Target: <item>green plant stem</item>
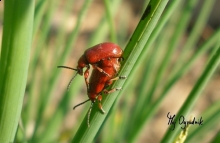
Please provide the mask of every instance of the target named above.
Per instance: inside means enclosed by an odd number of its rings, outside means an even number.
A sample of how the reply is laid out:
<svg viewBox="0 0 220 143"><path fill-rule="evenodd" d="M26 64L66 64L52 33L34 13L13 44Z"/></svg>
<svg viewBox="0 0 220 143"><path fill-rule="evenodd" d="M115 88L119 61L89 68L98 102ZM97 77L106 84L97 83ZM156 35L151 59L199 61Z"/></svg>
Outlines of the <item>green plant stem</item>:
<svg viewBox="0 0 220 143"><path fill-rule="evenodd" d="M155 40L158 36L164 26L170 17L173 12L174 12L180 1L171 1L170 4L164 12L164 13L161 18L151 35L148 41L145 46L147 48L153 47L152 46L152 45ZM132 81L132 78L129 78L132 77L134 77L134 73L135 75L138 71L136 70L138 69L137 67L144 62L145 58L147 54L147 50L143 51L138 59L136 64L135 64L133 69L132 70L130 75L127 80L130 80L126 82L125 87ZM144 99L140 98L136 99L140 101L136 101L141 104L136 105L133 110L136 111L141 111L139 110L143 109L142 104L139 102L144 102ZM142 91L141 91L142 93L144 92ZM143 86L145 86L144 84ZM147 79L147 76L146 77Z"/></svg>
<svg viewBox="0 0 220 143"><path fill-rule="evenodd" d="M38 40L38 43L35 49L34 54L31 58L30 66L29 68L29 72L32 73L32 79L29 86L29 102L27 103L26 108L28 110L24 110L24 127L35 119L37 115L35 114L36 112L36 110L39 105L35 105L39 102L36 103L36 98L34 94L34 89L36 84L37 74L37 67L40 58L39 58L42 51L45 46L44 43L46 41L48 32L50 28L51 21L53 12L55 11L57 3L57 1L52 1L50 0L46 2L49 6L50 8L49 12L48 10L47 12L43 27L42 29L42 33L39 35L41 35ZM40 20L41 18L42 17L37 15L38 16L37 19L35 19L35 22L39 22L36 20ZM41 93L41 96L38 98L42 97L43 96ZM40 11L39 15L42 13ZM45 3L44 5L42 5L44 8ZM38 25L33 25L36 26ZM33 27L36 28L38 27Z"/></svg>
<svg viewBox="0 0 220 143"><path fill-rule="evenodd" d="M43 0L42 0L38 2L35 9L34 24L33 32L33 36L35 36L37 32L38 29L39 31L40 24L43 17L43 15L46 9L47 3L47 1Z"/></svg>
<svg viewBox="0 0 220 143"><path fill-rule="evenodd" d="M203 73L190 93L188 97L179 111L174 120L174 122L179 122L177 121L181 115L184 115L184 117L187 117L192 108L196 102L198 98L208 82L216 68L217 68L220 62L220 47L219 47L217 52L216 53L211 59L205 69ZM176 124L175 130L172 130L168 129L165 135L162 140L162 142L166 143L168 142L172 142L175 138L181 129L179 124Z"/></svg>
<svg viewBox="0 0 220 143"><path fill-rule="evenodd" d="M180 69L168 80L167 85L166 85L161 93L160 98L164 97L169 91L173 85L177 82L177 80L183 76L188 70L189 72L189 70L193 64L199 57L200 55L206 53L204 52L215 44L213 43L216 43L219 38L220 34L220 29L218 29L207 41L200 46L198 51L194 54L192 58L189 59L191 60L186 61L184 65L186 65Z"/></svg>
<svg viewBox="0 0 220 143"><path fill-rule="evenodd" d="M95 30L93 35L95 35L91 37L88 43L88 47L94 46L96 44L101 42L99 41L104 41L106 38L106 36L108 32L108 25L106 16L105 14L101 21L99 25L98 25L96 30ZM113 0L115 1L111 1L111 10L108 10L112 13L110 15L114 17L116 13L118 8L120 5L122 0ZM116 36L116 34L111 34L114 35Z"/></svg>
<svg viewBox="0 0 220 143"><path fill-rule="evenodd" d="M146 8L145 12L142 17L139 23L128 44L125 49L124 54L125 61L119 74L120 75L125 75L129 76L129 74L135 63L142 50L143 50L146 43L158 20L162 13L168 1L169 0L155 0L150 2L150 6ZM106 116L106 114L101 114L98 109L97 105L96 103L93 107L92 112L90 116L90 126L88 129L87 124L87 114L83 121L80 127L74 137L72 141L73 142L92 142L95 136L104 120ZM113 104L116 98L116 96L120 93L116 92L108 96L103 96L103 100L102 104L104 109L108 112ZM111 88L118 87L122 87L125 81L121 80L120 81L116 81Z"/></svg>
<svg viewBox="0 0 220 143"><path fill-rule="evenodd" d="M177 60L178 60L177 65L176 64L174 71L173 69L173 73L175 73L175 71L179 69L181 64L178 63L182 63L187 55L189 55L189 51L190 51L192 47L195 47L195 45L199 38L202 33L207 21L212 10L212 8L215 2L215 0L207 0L209 1L204 1L203 5L200 12L199 11L199 15L195 22L195 23L187 40L186 43L182 49L183 49L180 56Z"/></svg>
<svg viewBox="0 0 220 143"><path fill-rule="evenodd" d="M76 26L74 30L70 35L67 41L67 43L64 52L62 53L62 57L60 59L58 64L56 65L63 65L68 57L68 56L71 52L72 48L72 46L75 42L80 29L81 24L84 18L89 6L90 6L91 0L86 0L82 9L78 18ZM58 80L59 75L61 72L61 70L57 69L52 74L50 80L50 84L45 94L44 98L41 103L40 107L38 111L38 116L36 120L36 127L34 132L36 132L37 129L40 124L42 116L44 115L44 111L45 109L52 92L53 91ZM33 137L32 140L33 142L35 139L35 137Z"/></svg>
<svg viewBox="0 0 220 143"><path fill-rule="evenodd" d="M112 38L110 38L112 42L118 43L117 42L117 40L114 26L112 13L111 10L111 5L110 0L104 0L106 12L107 19L109 24L110 30L110 37Z"/></svg>
<svg viewBox="0 0 220 143"><path fill-rule="evenodd" d="M1 93L0 100L0 142L3 143L14 142L14 138L17 130L18 124L20 117L25 90L27 77L28 73L28 68L30 55L30 51L32 39L32 35L34 16L34 0L24 0L22 1L8 0L4 2L4 19L3 36L1 57L0 64L0 89Z"/></svg>
<svg viewBox="0 0 220 143"><path fill-rule="evenodd" d="M149 120L155 113L158 110L159 106L170 90L173 86L178 80L179 79L188 71L189 71L190 67L192 67L193 63L198 59L201 54L202 54L215 43L218 39L220 32L219 30L218 30L199 48L198 47L199 51L187 62L186 62L185 66L181 69L169 80L167 84L162 91L160 97L154 102L149 105L151 107L150 110L146 110L146 113L141 113L144 114L146 117L144 123L147 123ZM140 125L138 126L142 127L144 125ZM139 128L138 132L140 130Z"/></svg>
<svg viewBox="0 0 220 143"><path fill-rule="evenodd" d="M164 57L161 64L160 65L158 70L157 71L156 75L157 75L154 81L153 85L150 90L146 99L145 98L146 103L144 104L149 104L152 100L152 98L156 90L156 89L159 85L162 78L165 73L165 71L168 66L168 64L171 58L171 55L173 55L173 53L185 30L186 29L191 16L192 9L191 8L195 7L196 4L198 0L190 0L192 1L188 1L187 6L184 10L185 11L184 14L180 20L180 21L177 26L176 31L171 39L170 44L168 47L167 52ZM190 11L189 9L190 7Z"/></svg>

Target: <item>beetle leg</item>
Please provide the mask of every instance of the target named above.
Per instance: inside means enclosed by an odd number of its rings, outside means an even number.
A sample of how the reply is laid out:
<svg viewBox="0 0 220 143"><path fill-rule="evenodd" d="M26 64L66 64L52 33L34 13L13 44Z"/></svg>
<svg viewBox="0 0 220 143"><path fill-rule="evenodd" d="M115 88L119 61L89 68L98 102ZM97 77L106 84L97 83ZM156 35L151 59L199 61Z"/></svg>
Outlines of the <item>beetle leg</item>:
<svg viewBox="0 0 220 143"><path fill-rule="evenodd" d="M114 88L110 90L105 89L102 91L106 94L109 94L113 92L118 91L122 89L121 87L117 88Z"/></svg>
<svg viewBox="0 0 220 143"><path fill-rule="evenodd" d="M113 78L107 81L105 87L106 87L112 84L113 81L121 79L126 79L128 77L124 76L119 76L114 78Z"/></svg>
<svg viewBox="0 0 220 143"><path fill-rule="evenodd" d="M126 79L128 77L124 76L120 76L116 77L109 80L112 81L122 79Z"/></svg>
<svg viewBox="0 0 220 143"><path fill-rule="evenodd" d="M111 76L102 69L95 65L93 65L93 67L100 71L102 73L109 77Z"/></svg>
<svg viewBox="0 0 220 143"><path fill-rule="evenodd" d="M88 80L87 80L89 76L89 72L90 66L88 65L87 64L87 68L84 73L84 77L87 88L88 90L89 88L89 84Z"/></svg>
<svg viewBox="0 0 220 143"><path fill-rule="evenodd" d="M104 115L105 112L103 108L102 109L101 99L102 101L102 96L100 95L99 94L97 98L98 102L98 106L100 110L101 110Z"/></svg>
<svg viewBox="0 0 220 143"><path fill-rule="evenodd" d="M105 87L107 87L112 84L113 81L121 79L126 79L126 76L120 76L113 78L107 81ZM107 94L123 89L120 87L118 88L114 88L110 90L105 89L102 91L106 94Z"/></svg>

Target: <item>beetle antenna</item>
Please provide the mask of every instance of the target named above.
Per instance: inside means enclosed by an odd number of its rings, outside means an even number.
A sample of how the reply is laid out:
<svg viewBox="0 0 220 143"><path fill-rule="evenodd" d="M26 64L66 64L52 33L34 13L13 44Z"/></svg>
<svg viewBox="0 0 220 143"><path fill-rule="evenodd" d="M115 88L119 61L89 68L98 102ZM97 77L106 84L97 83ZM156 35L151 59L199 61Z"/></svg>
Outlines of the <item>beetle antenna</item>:
<svg viewBox="0 0 220 143"><path fill-rule="evenodd" d="M91 100L89 99L85 101L81 103L80 103L73 107L73 110L77 107Z"/></svg>
<svg viewBox="0 0 220 143"><path fill-rule="evenodd" d="M57 68L65 68L77 71L77 72L72 78L69 83L67 87L67 91L69 91L70 86L73 80L76 76L78 73L78 69L73 68L65 66L57 66Z"/></svg>
<svg viewBox="0 0 220 143"><path fill-rule="evenodd" d="M77 71L78 73L78 69L70 68L72 67L62 66L57 66L57 68L65 68Z"/></svg>
<svg viewBox="0 0 220 143"><path fill-rule="evenodd" d="M73 80L76 76L78 73L78 71L72 78L69 83L67 87L67 91L69 91L70 86Z"/></svg>
<svg viewBox="0 0 220 143"><path fill-rule="evenodd" d="M90 127L90 123L89 123L91 111L92 111L93 103L92 101L88 112L87 124L89 128Z"/></svg>

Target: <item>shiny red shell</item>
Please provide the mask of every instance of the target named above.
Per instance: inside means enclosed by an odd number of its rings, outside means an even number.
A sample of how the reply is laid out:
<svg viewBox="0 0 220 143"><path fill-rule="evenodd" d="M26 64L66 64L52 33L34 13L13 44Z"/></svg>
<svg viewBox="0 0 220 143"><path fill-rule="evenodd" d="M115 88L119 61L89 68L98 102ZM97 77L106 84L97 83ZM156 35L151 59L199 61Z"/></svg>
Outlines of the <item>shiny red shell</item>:
<svg viewBox="0 0 220 143"><path fill-rule="evenodd" d="M113 43L108 42L106 43L102 43L94 46L86 50L84 54L86 56L87 60L90 64L96 63L103 59L110 58L120 58L122 56L122 52L123 52L119 46Z"/></svg>
<svg viewBox="0 0 220 143"><path fill-rule="evenodd" d="M82 75L82 68L90 64L95 64L104 59L109 58L118 58L122 57L122 53L123 53L122 49L117 45L113 43L109 42L105 42L94 46L86 50L83 55L79 59L77 68L80 72L78 73Z"/></svg>

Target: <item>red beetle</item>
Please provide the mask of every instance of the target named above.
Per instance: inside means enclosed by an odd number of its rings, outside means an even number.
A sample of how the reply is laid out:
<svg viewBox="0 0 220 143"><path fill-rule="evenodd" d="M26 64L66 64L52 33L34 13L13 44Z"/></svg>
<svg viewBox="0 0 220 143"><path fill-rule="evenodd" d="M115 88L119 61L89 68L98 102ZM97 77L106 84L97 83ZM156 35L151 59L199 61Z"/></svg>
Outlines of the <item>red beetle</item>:
<svg viewBox="0 0 220 143"><path fill-rule="evenodd" d="M78 74L83 75L83 68L86 67L86 69L84 73L84 76L87 88L89 83L87 79L89 75L90 63L93 67L93 68L98 70L108 76L110 76L104 70L97 66L98 63L103 60L109 58L107 59L118 58L122 58L122 54L123 52L121 48L117 45L113 43L109 42L104 42L106 43L101 43L90 48L85 51L83 55L82 55L78 61L77 69L71 68L72 67L60 66L57 67L61 68L66 68L70 69L75 70L77 71L76 75ZM75 76L71 79L69 86L68 84L68 90L70 85L72 80L73 80Z"/></svg>
<svg viewBox="0 0 220 143"><path fill-rule="evenodd" d="M120 68L120 64L122 57L122 52L123 52L119 46L113 43L106 42L108 43L102 43L92 47L86 50L83 55L79 58L77 69L69 68L71 67L62 66L58 66L58 67L71 69L77 71L76 75L72 78L68 86L68 89L74 77L78 74L83 75L83 68L86 67L86 71L84 72L84 76L87 88L87 92L89 99L77 105L72 109L74 109L78 106L83 104L88 101L92 101L88 114L88 118L87 122L89 127L89 119L93 104L97 99L99 108L102 112L102 113L106 113L105 112L102 107L101 103L102 97L101 95L103 92L107 94L122 89L120 88L115 88L108 91L108 90L105 89L115 80L121 79L125 79L127 77L123 76L115 77L118 72ZM88 83L87 79L89 75L89 68L90 68L89 64L91 64L94 68L91 76L89 81Z"/></svg>

